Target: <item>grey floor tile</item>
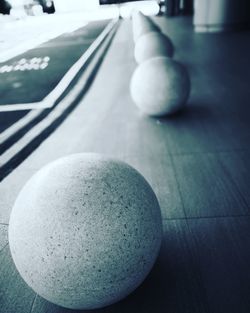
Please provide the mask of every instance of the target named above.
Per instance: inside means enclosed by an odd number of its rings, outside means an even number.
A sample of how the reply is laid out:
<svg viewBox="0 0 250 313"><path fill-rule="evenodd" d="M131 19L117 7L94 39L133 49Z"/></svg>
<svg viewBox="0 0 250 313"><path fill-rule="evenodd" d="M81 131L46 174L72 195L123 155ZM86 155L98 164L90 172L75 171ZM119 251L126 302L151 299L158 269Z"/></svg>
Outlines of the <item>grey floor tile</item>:
<svg viewBox="0 0 250 313"><path fill-rule="evenodd" d="M11 257L8 244L0 253L0 313L29 313L31 309L35 294L26 284L21 277L17 271Z"/></svg>
<svg viewBox="0 0 250 313"><path fill-rule="evenodd" d="M180 186L180 190L184 205L185 212L187 217L202 217L240 215L249 214L249 209L236 184L232 178L226 173L216 154L194 154L190 155L173 156L173 160L177 175L177 180Z"/></svg>
<svg viewBox="0 0 250 313"><path fill-rule="evenodd" d="M249 268L250 256L250 239L249 235L250 223L250 217L234 217L232 218L196 219L187 221L196 244L192 243L191 248L194 254L201 273L202 280L205 287L209 305L210 312L217 313L239 313L250 313L250 300L249 296L250 290L250 272Z"/></svg>
<svg viewBox="0 0 250 313"><path fill-rule="evenodd" d="M250 151L237 151L239 152L231 153L227 153L219 154L219 158L222 165L223 165L224 169L233 180L235 184L247 203L248 207L250 207L250 174L249 176L250 168Z"/></svg>
<svg viewBox="0 0 250 313"><path fill-rule="evenodd" d="M122 156L121 158L128 163L133 166L145 177L152 187L155 192L159 202L162 212L162 218L184 218L185 214L183 208L178 187L170 157L167 155L157 154L147 155L146 153L135 156L134 155Z"/></svg>
<svg viewBox="0 0 250 313"><path fill-rule="evenodd" d="M232 140L223 129L214 114L213 109L209 103L203 103L198 100L196 100L191 97L185 109L177 115L170 117L161 119L161 123L164 125L166 134L168 138L169 149L172 154L197 153L225 151L232 150Z"/></svg>
<svg viewBox="0 0 250 313"><path fill-rule="evenodd" d="M0 253L1 251L4 247L5 247L8 242L8 226L6 225L0 224Z"/></svg>

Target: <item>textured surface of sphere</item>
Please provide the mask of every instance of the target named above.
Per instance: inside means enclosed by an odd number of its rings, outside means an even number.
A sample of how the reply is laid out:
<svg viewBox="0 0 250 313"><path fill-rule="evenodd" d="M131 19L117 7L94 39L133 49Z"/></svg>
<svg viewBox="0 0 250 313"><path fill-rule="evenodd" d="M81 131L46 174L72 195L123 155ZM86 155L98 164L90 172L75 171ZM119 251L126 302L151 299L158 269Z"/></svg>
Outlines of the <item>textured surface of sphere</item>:
<svg viewBox="0 0 250 313"><path fill-rule="evenodd" d="M141 36L137 41L135 45L135 49L134 53L135 57L137 63L141 63L149 59L154 57L161 56L172 57L174 53L174 49L173 45L171 41L168 37L163 34L159 32L150 32Z"/></svg>
<svg viewBox="0 0 250 313"><path fill-rule="evenodd" d="M169 58L163 57L157 57L148 60L140 64L136 69L132 77L130 86L131 96L135 103L141 111L148 115L155 116L161 116L175 113L183 108L188 98L190 91L190 81L189 76L184 66L177 62Z"/></svg>
<svg viewBox="0 0 250 313"><path fill-rule="evenodd" d="M20 193L16 201L11 214L9 230L9 239L12 256L15 264L21 275L31 288L47 300L65 307L77 309L88 309L99 308L113 303L125 297L141 283L152 268L159 251L162 233L162 226L160 208L154 192L144 178L134 169L125 163L95 154L76 154L58 160L47 165L38 172L29 180Z"/></svg>
<svg viewBox="0 0 250 313"><path fill-rule="evenodd" d="M161 31L159 27L148 17L147 17L140 12L135 11L132 17L132 18L133 38L135 43L142 35L143 35L149 32L159 32Z"/></svg>

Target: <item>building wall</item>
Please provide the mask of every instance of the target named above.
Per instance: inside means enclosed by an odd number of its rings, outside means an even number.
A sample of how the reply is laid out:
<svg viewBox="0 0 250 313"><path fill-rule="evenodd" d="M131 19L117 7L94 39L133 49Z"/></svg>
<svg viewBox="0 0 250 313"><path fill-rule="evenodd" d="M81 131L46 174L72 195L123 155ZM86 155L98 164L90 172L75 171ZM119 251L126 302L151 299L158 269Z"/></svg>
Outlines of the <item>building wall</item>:
<svg viewBox="0 0 250 313"><path fill-rule="evenodd" d="M222 30L233 29L249 24L250 20L250 0L196 0L195 5L194 24L197 30L204 31L208 30L214 31L218 30L218 31Z"/></svg>

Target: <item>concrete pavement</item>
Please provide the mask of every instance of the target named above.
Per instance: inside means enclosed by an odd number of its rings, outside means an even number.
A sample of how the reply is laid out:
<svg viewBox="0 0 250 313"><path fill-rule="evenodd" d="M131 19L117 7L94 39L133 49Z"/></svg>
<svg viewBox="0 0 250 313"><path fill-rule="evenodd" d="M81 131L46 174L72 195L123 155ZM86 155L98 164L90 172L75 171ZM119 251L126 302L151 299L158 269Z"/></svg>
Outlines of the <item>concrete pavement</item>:
<svg viewBox="0 0 250 313"><path fill-rule="evenodd" d="M104 8L94 11L85 11L65 13L61 13L50 15L46 14L39 16L28 16L18 19L8 16L0 15L0 64L35 47L61 35L72 32L88 24L88 22L109 19L117 18L119 14L118 10L115 6L114 8Z"/></svg>
<svg viewBox="0 0 250 313"><path fill-rule="evenodd" d="M38 105L38 109L31 111L1 134L0 142L1 167L0 171L1 181L12 170L22 162L25 157L26 157L62 123L67 116L77 105L81 96L88 90L103 59L109 46L118 25L117 20L110 22L100 35L75 64L74 64L52 92L40 103L34 103L34 108ZM50 104L50 109L41 109L39 104L43 104L45 100L45 108L47 103ZM104 24L100 23L92 25L98 34L99 26ZM77 36L72 36L72 40ZM18 108L18 104L14 107ZM104 25L108 24L105 21Z"/></svg>
<svg viewBox="0 0 250 313"><path fill-rule="evenodd" d="M103 30L108 23L108 21L92 22L84 27L72 32L63 35L53 40L49 41L14 58L1 64L0 67L0 77L1 81L0 90L0 111L8 110L21 110L25 107L26 109L31 107L36 108L36 104L41 101L55 88L62 78L73 65L88 48Z"/></svg>
<svg viewBox="0 0 250 313"><path fill-rule="evenodd" d="M91 88L64 122L0 184L0 228L2 234L0 256L0 291L2 312L30 313L57 312L70 312L44 300L32 292L21 280L10 257L6 233L10 211L17 195L25 182L41 167L51 161L68 154L80 152L95 152L107 154L125 161L139 170L151 184L158 198L162 212L164 228L164 240L158 261L150 275L139 289L125 300L101 311L106 313L117 312L130 312L135 313L155 312L234 313L250 313L249 294L249 265L250 259L249 238L250 220L249 173L250 169L249 140L249 81L250 77L249 60L250 47L249 40L250 33L246 32L218 35L195 34L192 30L191 20L187 18L156 19L173 41L176 48L176 59L185 64L190 72L192 84L192 92L185 112L173 118L154 119L142 115L132 102L129 92L130 79L136 66L133 56L133 43L130 21L123 21Z"/></svg>

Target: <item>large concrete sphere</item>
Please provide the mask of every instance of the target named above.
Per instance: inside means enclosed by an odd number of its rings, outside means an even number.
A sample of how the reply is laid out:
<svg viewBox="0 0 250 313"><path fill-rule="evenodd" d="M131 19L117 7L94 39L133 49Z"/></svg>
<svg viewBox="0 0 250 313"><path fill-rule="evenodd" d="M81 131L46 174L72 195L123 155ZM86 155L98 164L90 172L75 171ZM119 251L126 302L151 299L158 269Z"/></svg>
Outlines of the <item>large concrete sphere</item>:
<svg viewBox="0 0 250 313"><path fill-rule="evenodd" d="M168 37L163 34L159 32L150 32L141 36L137 41L135 45L134 55L137 63L141 63L147 60L148 59L155 57L160 56L172 57L174 53L174 49L173 45L171 41Z"/></svg>
<svg viewBox="0 0 250 313"><path fill-rule="evenodd" d="M157 25L148 17L147 17L140 12L136 11L135 11L132 16L132 20L133 38L135 43L140 37L141 36L149 32L159 32L161 31L158 25Z"/></svg>
<svg viewBox="0 0 250 313"><path fill-rule="evenodd" d="M190 91L190 81L189 76L184 66L177 62L167 57L157 57L148 60L138 66L133 74L131 81L130 88L132 98L141 111L148 115L155 116L160 116L172 114L182 109L188 98Z"/></svg>
<svg viewBox="0 0 250 313"><path fill-rule="evenodd" d="M49 164L36 173L23 188L16 201L11 214L9 229L9 240L12 256L15 264L22 277L32 289L47 300L64 307L76 309L90 309L99 308L113 303L123 298L140 285L153 266L159 250L162 236L162 225L160 209L156 196L148 183L135 169L125 163L96 154L75 154L58 160Z"/></svg>

